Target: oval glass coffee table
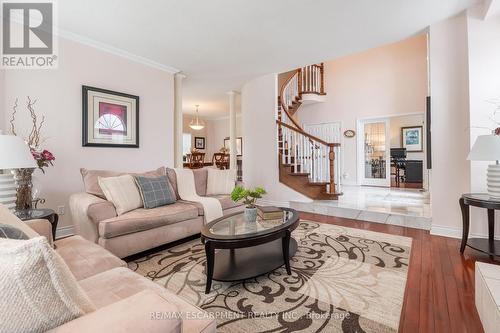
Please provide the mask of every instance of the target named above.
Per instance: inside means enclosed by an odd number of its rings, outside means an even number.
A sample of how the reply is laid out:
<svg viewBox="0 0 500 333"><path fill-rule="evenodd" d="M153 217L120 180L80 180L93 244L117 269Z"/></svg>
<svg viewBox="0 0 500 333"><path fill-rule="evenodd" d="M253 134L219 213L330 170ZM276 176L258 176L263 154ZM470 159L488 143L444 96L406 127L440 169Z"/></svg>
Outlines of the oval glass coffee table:
<svg viewBox="0 0 500 333"><path fill-rule="evenodd" d="M289 258L293 256L297 249L297 243L291 236L291 232L298 226L299 220L298 214L294 209L282 208L283 212L283 218L276 220L263 220L258 217L256 222L247 222L244 218L243 212L232 214L213 221L202 228L201 239L205 246L206 258L206 270L207 280L205 293L209 293L211 288L212 280L223 281L238 281L253 278L271 271L285 264L287 275L291 274Z"/></svg>

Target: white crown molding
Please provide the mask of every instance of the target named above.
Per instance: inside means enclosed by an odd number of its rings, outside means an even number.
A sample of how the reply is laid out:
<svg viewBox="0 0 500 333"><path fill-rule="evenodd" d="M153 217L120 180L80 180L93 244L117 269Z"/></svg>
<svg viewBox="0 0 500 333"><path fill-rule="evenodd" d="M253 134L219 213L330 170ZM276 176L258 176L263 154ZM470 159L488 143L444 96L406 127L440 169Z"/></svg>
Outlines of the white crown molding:
<svg viewBox="0 0 500 333"><path fill-rule="evenodd" d="M432 225L430 232L431 235L441 236L460 239L462 238L462 229L460 228L454 228L442 226L434 225ZM489 236L485 234L483 234L473 233L469 232L469 238L477 237L478 238L486 238ZM500 236L495 236L495 240L500 240Z"/></svg>
<svg viewBox="0 0 500 333"><path fill-rule="evenodd" d="M179 69L159 63L150 59L131 53L122 49L111 46L77 34L64 30L58 29L56 35L63 38L107 52L114 55L119 56L132 61L157 69L167 72L171 74L175 74L181 72Z"/></svg>

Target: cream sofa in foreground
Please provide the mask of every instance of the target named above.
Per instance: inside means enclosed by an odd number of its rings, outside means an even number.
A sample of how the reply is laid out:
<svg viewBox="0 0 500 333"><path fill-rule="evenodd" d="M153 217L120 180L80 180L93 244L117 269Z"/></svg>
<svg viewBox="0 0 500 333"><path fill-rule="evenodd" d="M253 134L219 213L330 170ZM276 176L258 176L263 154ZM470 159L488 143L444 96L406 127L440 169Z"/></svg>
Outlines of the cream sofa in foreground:
<svg viewBox="0 0 500 333"><path fill-rule="evenodd" d="M175 170L167 168L166 173L174 189L178 200L176 203L152 209L140 208L118 216L112 203L98 196L88 193L81 193L73 194L70 198L70 209L77 234L93 242L97 243L117 256L122 258L199 233L205 222L203 209L200 204L180 200L177 190ZM208 169L193 169L197 194L201 196L206 196ZM244 206L240 203L234 203L228 195L213 196L220 201L222 206L224 215L243 210ZM104 176L119 175L124 174L108 171L101 171ZM85 188L89 188L88 183Z"/></svg>
<svg viewBox="0 0 500 333"><path fill-rule="evenodd" d="M190 304L164 288L132 271L126 267L126 263L98 245L88 241L79 236L73 236L52 242L56 247L56 252L61 256L80 285L89 298L94 304L97 310L64 324L49 331L58 333L101 332L111 333L116 332L153 333L186 332L216 332L216 321L211 319L206 312ZM39 235L44 236L52 243L51 224L46 220L34 220L25 222ZM0 222L9 224L22 223L4 207L0 206Z"/></svg>

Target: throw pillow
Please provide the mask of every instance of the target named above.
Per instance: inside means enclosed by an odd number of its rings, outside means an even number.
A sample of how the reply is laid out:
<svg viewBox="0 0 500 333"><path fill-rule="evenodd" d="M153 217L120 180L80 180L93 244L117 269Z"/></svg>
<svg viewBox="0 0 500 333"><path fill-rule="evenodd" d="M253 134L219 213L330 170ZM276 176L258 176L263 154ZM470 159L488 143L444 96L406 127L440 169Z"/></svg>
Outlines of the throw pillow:
<svg viewBox="0 0 500 333"><path fill-rule="evenodd" d="M129 175L124 175L116 177L98 177L98 182L107 200L113 203L119 216L129 211L139 208L143 206L141 197L133 176Z"/></svg>
<svg viewBox="0 0 500 333"><path fill-rule="evenodd" d="M98 196L98 197L105 198L105 196L98 182L98 177L115 177L127 174L129 174L133 176L137 175L141 176L156 177L166 174L165 167L160 167L158 169L142 173L119 172L115 171L105 170L89 170L82 167L80 170L84 184L85 190L87 193Z"/></svg>
<svg viewBox="0 0 500 333"><path fill-rule="evenodd" d="M85 293L78 284L63 260L50 246L45 237L37 237L29 240L14 240L6 239L0 240L0 320L2 324L1 331L13 333L22 332L44 332L95 310L94 306Z"/></svg>
<svg viewBox="0 0 500 333"><path fill-rule="evenodd" d="M143 203L145 209L153 208L166 205L171 204L176 202L176 196L174 191L167 177L168 176L155 177L151 177L135 176L135 180L138 187Z"/></svg>
<svg viewBox="0 0 500 333"><path fill-rule="evenodd" d="M15 239L29 239L29 237L19 229L7 224L0 223L0 238Z"/></svg>
<svg viewBox="0 0 500 333"><path fill-rule="evenodd" d="M207 195L230 194L235 187L236 177L236 170L222 170L210 168L208 169L207 186Z"/></svg>

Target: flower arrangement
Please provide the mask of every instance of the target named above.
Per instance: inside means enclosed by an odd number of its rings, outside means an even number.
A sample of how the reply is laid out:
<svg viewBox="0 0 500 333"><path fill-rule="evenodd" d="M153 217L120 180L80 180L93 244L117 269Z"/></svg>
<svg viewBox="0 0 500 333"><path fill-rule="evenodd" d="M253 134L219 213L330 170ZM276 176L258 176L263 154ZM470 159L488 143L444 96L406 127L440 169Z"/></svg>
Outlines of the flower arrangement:
<svg viewBox="0 0 500 333"><path fill-rule="evenodd" d="M223 147L221 148L220 148L219 152L224 154L228 154L229 152L229 148Z"/></svg>
<svg viewBox="0 0 500 333"><path fill-rule="evenodd" d="M31 153L33 157L36 161L39 169L44 173L45 173L44 168L46 167L53 166L53 161L55 161L55 157L54 156L50 151L46 150L44 150L40 152L35 150L36 149L31 148Z"/></svg>
<svg viewBox="0 0 500 333"><path fill-rule="evenodd" d="M248 189L241 186L236 186L231 194L231 198L234 202L241 201L245 204L247 208L255 208L256 201L260 198L266 193L265 189L261 187L257 187L254 189Z"/></svg>

